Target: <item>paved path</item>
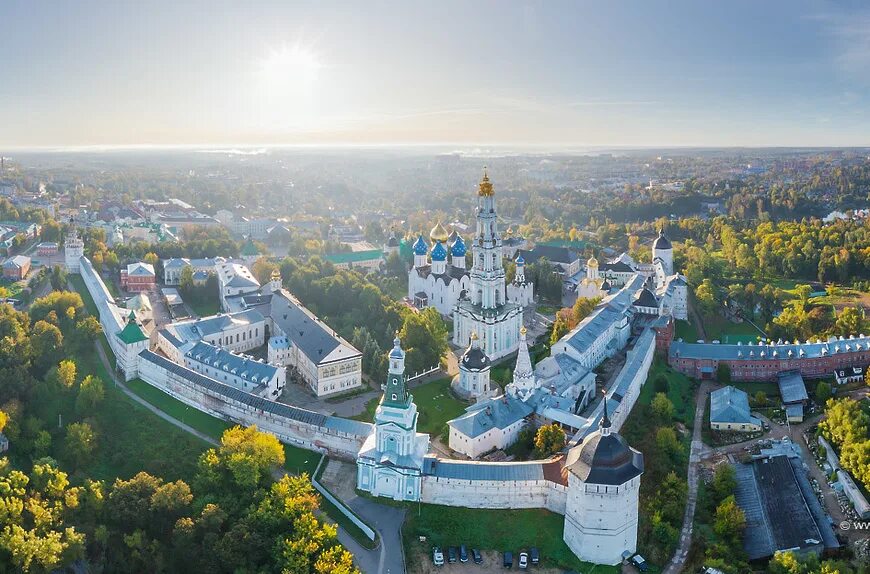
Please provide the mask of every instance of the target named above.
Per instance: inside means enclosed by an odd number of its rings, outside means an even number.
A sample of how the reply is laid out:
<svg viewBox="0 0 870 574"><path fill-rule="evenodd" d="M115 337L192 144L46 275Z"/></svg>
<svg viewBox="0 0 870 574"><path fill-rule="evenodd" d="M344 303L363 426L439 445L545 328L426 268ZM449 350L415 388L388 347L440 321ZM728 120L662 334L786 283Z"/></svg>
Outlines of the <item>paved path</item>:
<svg viewBox="0 0 870 574"><path fill-rule="evenodd" d="M383 542L378 548L371 550L363 547L342 527L338 525L338 541L352 553L360 570L366 574L399 574L404 573L401 543L399 532L404 519L404 510L398 520L398 528L393 528L393 524L388 524L389 513L384 513L383 509L394 511L400 510L378 505L378 509L366 508L364 513L354 508L371 527L376 530L383 541L389 541L389 546ZM164 420L212 445L219 445L217 440L178 420L156 407L129 389L123 381L119 379L101 344L97 341L95 348L107 371L112 376L115 386L131 399ZM395 556L385 556L389 554L393 555L398 548L398 563ZM384 551L384 547L390 549L389 553Z"/></svg>
<svg viewBox="0 0 870 574"><path fill-rule="evenodd" d="M698 479L698 470L701 458L705 450L701 434L704 420L705 404L711 387L710 383L703 383L698 391L696 399L696 407L691 446L687 480L688 484L688 494L683 524L678 547L673 557L664 570L662 574L677 574L681 572L688 556L691 545L695 510L697 499Z"/></svg>

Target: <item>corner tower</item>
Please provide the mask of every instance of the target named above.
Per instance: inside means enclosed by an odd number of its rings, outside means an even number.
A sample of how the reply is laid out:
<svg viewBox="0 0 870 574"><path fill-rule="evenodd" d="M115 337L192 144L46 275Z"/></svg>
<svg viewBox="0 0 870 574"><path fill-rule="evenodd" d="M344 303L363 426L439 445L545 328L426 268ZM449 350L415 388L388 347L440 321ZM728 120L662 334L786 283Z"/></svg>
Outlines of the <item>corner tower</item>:
<svg viewBox="0 0 870 574"><path fill-rule="evenodd" d="M571 550L582 560L600 564L616 565L620 563L624 552L635 553L637 544L640 476L643 472L643 454L629 446L623 437L612 432L607 410L607 400L605 396L603 416L598 430L585 438L583 443L571 449L567 457L568 487L563 538Z"/></svg>
<svg viewBox="0 0 870 574"><path fill-rule="evenodd" d="M84 242L78 235L76 228L73 225L66 237L64 245L65 263L66 269L68 273L72 273L79 274L81 267L80 260L84 253Z"/></svg>

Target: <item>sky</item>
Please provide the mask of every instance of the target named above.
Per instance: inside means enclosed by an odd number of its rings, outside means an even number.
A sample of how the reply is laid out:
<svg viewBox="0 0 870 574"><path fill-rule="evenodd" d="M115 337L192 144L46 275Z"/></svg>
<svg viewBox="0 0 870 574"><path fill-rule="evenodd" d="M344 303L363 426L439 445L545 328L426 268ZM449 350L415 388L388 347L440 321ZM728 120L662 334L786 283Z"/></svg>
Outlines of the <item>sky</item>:
<svg viewBox="0 0 870 574"><path fill-rule="evenodd" d="M348 2L129 0L94 1L1 0L0 13L0 148L177 145L283 145L495 144L562 148L581 146L870 146L870 3L791 0L741 1L440 1Z"/></svg>

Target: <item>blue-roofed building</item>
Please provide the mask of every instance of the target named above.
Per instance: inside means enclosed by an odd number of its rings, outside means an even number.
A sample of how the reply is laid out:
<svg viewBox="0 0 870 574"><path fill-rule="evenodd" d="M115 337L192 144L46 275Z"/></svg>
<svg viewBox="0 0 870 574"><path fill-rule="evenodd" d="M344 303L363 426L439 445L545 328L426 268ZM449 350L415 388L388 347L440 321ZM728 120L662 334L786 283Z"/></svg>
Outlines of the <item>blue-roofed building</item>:
<svg viewBox="0 0 870 574"><path fill-rule="evenodd" d="M448 422L450 428L449 439L450 448L471 458L476 458L490 451L505 448L516 442L517 436L526 424L526 419L534 412L532 407L520 400L504 395L478 402L467 409L465 414Z"/></svg>
<svg viewBox="0 0 870 574"><path fill-rule="evenodd" d="M466 268L466 256L467 248L464 241L455 230L448 236L440 223L432 231L430 237L434 243L430 254L427 245L421 234L413 245L414 263L409 272L408 289L408 299L418 308L435 307L442 316L451 316L454 308L461 297L467 295L470 284L469 272ZM469 342L464 340L463 345Z"/></svg>
<svg viewBox="0 0 870 574"><path fill-rule="evenodd" d="M783 404L786 410L787 418L789 422L802 422L804 415L804 406L808 403L809 399L803 378L798 370L792 370L779 373L778 378L778 384Z"/></svg>
<svg viewBox="0 0 870 574"><path fill-rule="evenodd" d="M713 430L724 431L756 432L762 430L761 420L751 415L747 393L732 386L728 386L714 391L710 394L710 425Z"/></svg>
<svg viewBox="0 0 870 574"><path fill-rule="evenodd" d="M199 340L186 351L183 357L184 365L194 371L224 383L253 394L274 400L279 396L286 382L286 368L273 365L242 355L237 354Z"/></svg>

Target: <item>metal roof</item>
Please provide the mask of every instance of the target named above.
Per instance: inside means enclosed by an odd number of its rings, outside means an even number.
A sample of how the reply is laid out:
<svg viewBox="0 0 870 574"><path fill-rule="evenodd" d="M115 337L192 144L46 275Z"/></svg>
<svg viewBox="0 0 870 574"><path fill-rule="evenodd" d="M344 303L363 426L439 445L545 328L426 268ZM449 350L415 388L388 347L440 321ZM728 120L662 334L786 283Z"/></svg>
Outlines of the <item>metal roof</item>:
<svg viewBox="0 0 870 574"><path fill-rule="evenodd" d="M783 404L798 403L802 403L808 400L808 395L804 381L799 371L795 370L778 373L778 384Z"/></svg>
<svg viewBox="0 0 870 574"><path fill-rule="evenodd" d="M545 480L543 461L521 462L485 462L439 459L429 456L424 461L423 474L441 478L480 481L522 481Z"/></svg>
<svg viewBox="0 0 870 574"><path fill-rule="evenodd" d="M728 423L761 425L761 421L758 418L751 416L747 393L732 386L728 386L723 388L715 390L710 394L710 423Z"/></svg>
<svg viewBox="0 0 870 574"><path fill-rule="evenodd" d="M272 296L270 315L274 323L308 358L312 363L317 364L362 356L360 352L319 319L299 302L284 291L279 291Z"/></svg>
<svg viewBox="0 0 870 574"><path fill-rule="evenodd" d="M643 285L644 279L641 275L636 275L622 288L615 294L607 297L597 305L590 315L585 318L570 332L562 339L581 354L589 349L603 334L607 333L611 326L621 320L632 304L634 293Z"/></svg>
<svg viewBox="0 0 870 574"><path fill-rule="evenodd" d="M266 384L276 375L280 367L257 361L243 355L237 355L228 351L205 342L199 341L185 353L185 359L208 366L217 370L222 370L256 384Z"/></svg>
<svg viewBox="0 0 870 574"><path fill-rule="evenodd" d="M673 342L670 347L669 354L671 358L730 360L761 360L799 358L816 358L834 354L855 353L867 353L870 349L870 337L860 335L847 338L831 338L827 341L808 342L775 342L751 344L692 343L680 341Z"/></svg>
<svg viewBox="0 0 870 574"><path fill-rule="evenodd" d="M517 399L502 396L479 402L468 409L466 413L448 422L450 426L465 435L472 438L479 436L495 428L504 429L530 415L533 411L532 407Z"/></svg>
<svg viewBox="0 0 870 574"><path fill-rule="evenodd" d="M329 416L269 400L246 392L195 372L149 350L144 350L139 355L140 359L150 362L175 374L194 384L212 392L241 403L263 412L308 424L359 437L367 437L371 432L373 424L336 417Z"/></svg>

